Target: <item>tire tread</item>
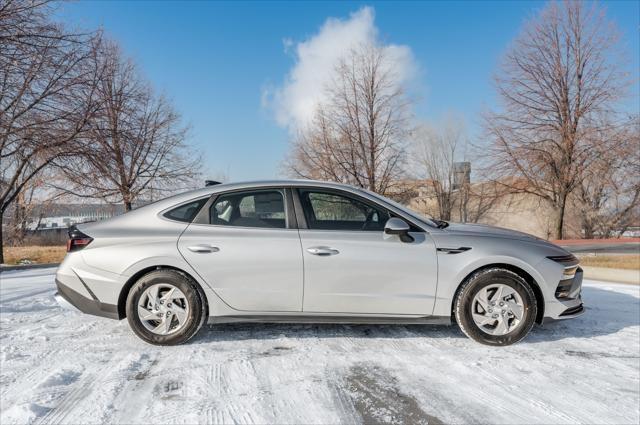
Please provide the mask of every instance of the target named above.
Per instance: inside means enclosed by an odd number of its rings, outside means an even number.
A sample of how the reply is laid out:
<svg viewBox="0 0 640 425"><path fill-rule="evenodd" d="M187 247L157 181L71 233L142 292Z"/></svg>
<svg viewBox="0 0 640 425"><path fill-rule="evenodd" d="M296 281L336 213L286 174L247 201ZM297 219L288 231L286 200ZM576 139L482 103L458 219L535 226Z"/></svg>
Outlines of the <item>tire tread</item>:
<svg viewBox="0 0 640 425"><path fill-rule="evenodd" d="M535 319L537 315L537 306L535 293L527 281L518 274L510 270L500 267L492 267L480 270L471 275L460 287L457 293L454 304L454 315L460 329L466 336L476 341L486 345L499 346L515 344L525 338L529 333L535 323ZM515 339L511 336L508 343L501 343L492 341L488 338L480 338L465 326L465 321L463 317L463 305L468 292L476 283L480 279L489 275L497 273L504 274L509 274L513 279L521 284L533 302L528 307L530 310L529 323L525 323L526 331L520 333L519 337Z"/></svg>
<svg viewBox="0 0 640 425"><path fill-rule="evenodd" d="M127 317L130 326L137 335L146 342L155 345L177 345L185 343L191 339L202 327L208 318L208 306L205 294L198 283L185 273L177 270L164 268L151 271L141 276L131 288L126 301ZM199 305L191 308L198 308L199 312L197 317L196 324L190 326L185 330L177 333L169 338L165 338L163 342L156 337L150 338L140 332L143 332L134 321L138 318L131 310L130 304L134 297L134 295L145 282L158 277L166 278L169 275L176 279L181 280L190 286L194 292Z"/></svg>

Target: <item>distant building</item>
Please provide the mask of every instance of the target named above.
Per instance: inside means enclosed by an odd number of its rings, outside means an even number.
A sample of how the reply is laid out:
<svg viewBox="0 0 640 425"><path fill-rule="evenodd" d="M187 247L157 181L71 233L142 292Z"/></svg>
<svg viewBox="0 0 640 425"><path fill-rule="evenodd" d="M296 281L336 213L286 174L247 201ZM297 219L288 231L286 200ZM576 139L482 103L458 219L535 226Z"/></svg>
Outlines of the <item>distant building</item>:
<svg viewBox="0 0 640 425"><path fill-rule="evenodd" d="M471 168L471 162L456 162L451 165L453 165L453 189L456 190L461 188L466 185L470 184Z"/></svg>
<svg viewBox="0 0 640 425"><path fill-rule="evenodd" d="M67 228L73 225L87 222L104 220L123 213L124 209L122 206L105 204L52 204L36 208L30 215L31 217L25 226L28 231L40 231L54 229Z"/></svg>

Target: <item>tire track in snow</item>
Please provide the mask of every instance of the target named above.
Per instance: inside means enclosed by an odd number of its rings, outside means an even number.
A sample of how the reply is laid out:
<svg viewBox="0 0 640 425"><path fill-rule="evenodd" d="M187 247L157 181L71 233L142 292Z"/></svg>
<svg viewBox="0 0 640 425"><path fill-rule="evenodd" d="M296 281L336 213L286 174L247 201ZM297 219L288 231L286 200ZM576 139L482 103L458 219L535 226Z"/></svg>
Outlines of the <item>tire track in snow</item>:
<svg viewBox="0 0 640 425"><path fill-rule="evenodd" d="M43 289L45 290L34 291L36 292L30 291L32 292L24 291L26 292L19 295L7 298L4 298L4 297L0 299L0 306L4 306L3 305L11 302L20 300L38 295L45 293L51 293L51 297L55 293L50 289Z"/></svg>
<svg viewBox="0 0 640 425"><path fill-rule="evenodd" d="M12 396L19 396L25 393L28 389L35 388L42 379L42 376L46 376L52 373L55 369L59 368L59 364L44 360L50 358L56 358L58 354L62 352L59 348L52 351L38 354L32 358L30 364L22 370L14 371L12 376L19 376L18 382L14 381L13 386L3 385L0 394L4 402L12 400ZM26 373L23 372L24 369L28 369ZM12 404L10 403L2 403L5 404Z"/></svg>
<svg viewBox="0 0 640 425"><path fill-rule="evenodd" d="M51 409L49 413L35 423L58 424L63 423L78 405L80 401L89 395L97 377L97 373L91 373L85 374L80 381L71 388L57 405ZM77 416L81 418L85 416Z"/></svg>
<svg viewBox="0 0 640 425"><path fill-rule="evenodd" d="M149 384L151 372L158 363L157 359L143 353L138 360L131 363L129 368L124 370L123 381L119 393L112 402L114 410L109 416L107 422L116 423L131 423L144 422L139 420L145 412L139 403L139 398L144 395L150 395L152 388ZM136 394L134 398L130 397L130 394Z"/></svg>
<svg viewBox="0 0 640 425"><path fill-rule="evenodd" d="M144 361L148 356L144 354L131 354L115 362L111 361L104 362L101 366L85 372L77 382L69 388L61 401L45 416L38 423L56 424L73 422L72 418L91 418L99 422L107 422L109 417L113 415L113 403L126 387L127 378L140 370Z"/></svg>

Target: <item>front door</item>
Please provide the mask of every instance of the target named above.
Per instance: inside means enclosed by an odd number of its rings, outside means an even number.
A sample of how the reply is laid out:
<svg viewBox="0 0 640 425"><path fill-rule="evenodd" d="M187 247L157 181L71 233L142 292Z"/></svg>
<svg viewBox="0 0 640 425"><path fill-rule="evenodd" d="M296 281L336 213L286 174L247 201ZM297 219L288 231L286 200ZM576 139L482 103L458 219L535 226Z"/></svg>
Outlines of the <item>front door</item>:
<svg viewBox="0 0 640 425"><path fill-rule="evenodd" d="M414 242L402 242L398 236L383 234L384 225L391 214L385 208L347 192L331 190L300 188L298 192L308 229L300 229L304 263L304 312L342 313L410 315L431 315L434 306L437 278L436 247L428 234L422 231L411 232Z"/></svg>
<svg viewBox="0 0 640 425"><path fill-rule="evenodd" d="M286 312L302 311L303 274L302 259L298 230L288 222L288 213L285 200L285 191L281 189L262 189L223 194L219 195L205 212L207 217L205 224L200 220L189 225L180 238L178 244L179 251L198 273L214 290L223 301L236 310L245 311Z"/></svg>

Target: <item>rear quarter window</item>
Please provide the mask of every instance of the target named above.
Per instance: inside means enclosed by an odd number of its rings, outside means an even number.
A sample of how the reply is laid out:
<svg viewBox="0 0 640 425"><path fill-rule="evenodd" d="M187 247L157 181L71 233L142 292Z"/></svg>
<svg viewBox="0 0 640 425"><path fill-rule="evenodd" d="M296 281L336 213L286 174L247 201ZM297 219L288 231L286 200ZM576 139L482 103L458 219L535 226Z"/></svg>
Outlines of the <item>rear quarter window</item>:
<svg viewBox="0 0 640 425"><path fill-rule="evenodd" d="M163 216L171 220L183 222L191 222L195 217L199 211L207 201L209 198L203 198L180 206L172 209L163 214Z"/></svg>

